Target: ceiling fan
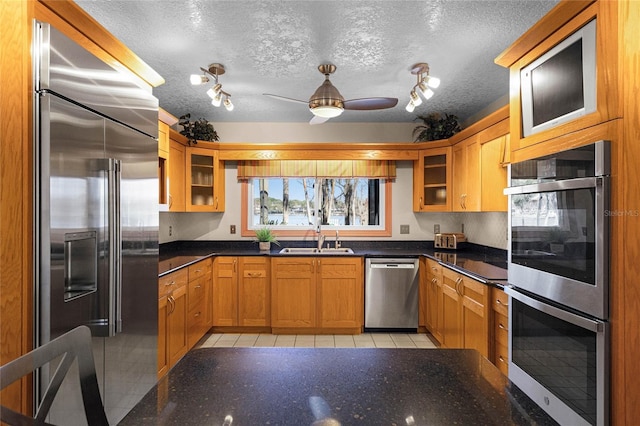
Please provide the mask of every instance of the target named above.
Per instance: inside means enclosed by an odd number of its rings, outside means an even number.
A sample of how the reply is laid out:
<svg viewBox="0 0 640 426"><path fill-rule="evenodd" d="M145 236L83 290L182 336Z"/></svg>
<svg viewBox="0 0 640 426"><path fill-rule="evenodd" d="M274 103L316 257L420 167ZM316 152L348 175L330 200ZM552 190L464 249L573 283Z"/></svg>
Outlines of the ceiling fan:
<svg viewBox="0 0 640 426"><path fill-rule="evenodd" d="M325 122L331 118L341 115L344 110L374 110L392 108L397 104L398 98L379 97L375 97L345 100L329 79L330 75L335 72L337 66L330 64L323 64L318 67L319 72L325 76L325 80L322 85L318 87L308 101L301 100L265 93L265 95L276 99L307 104L314 117L310 120L310 124L320 124Z"/></svg>

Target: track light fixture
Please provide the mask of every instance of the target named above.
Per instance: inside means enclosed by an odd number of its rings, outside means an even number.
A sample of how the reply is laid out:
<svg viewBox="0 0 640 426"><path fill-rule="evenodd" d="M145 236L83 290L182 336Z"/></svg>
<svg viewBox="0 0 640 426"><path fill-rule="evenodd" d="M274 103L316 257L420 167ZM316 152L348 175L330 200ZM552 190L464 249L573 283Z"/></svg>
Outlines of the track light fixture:
<svg viewBox="0 0 640 426"><path fill-rule="evenodd" d="M207 95L212 99L211 104L216 107L218 107L223 104L228 111L232 111L234 107L230 99L231 95L223 90L220 82L219 84L219 76L225 74L225 69L223 65L218 63L214 63L209 65L208 69L200 68L203 73L202 75L198 74L192 74L190 77L191 84L196 85L200 85L208 83L211 79L208 77L211 77L216 84L207 90Z"/></svg>
<svg viewBox="0 0 640 426"><path fill-rule="evenodd" d="M410 73L417 76L417 82L410 92L410 99L405 109L409 112L413 112L416 106L422 105L422 100L418 94L419 91L426 100L431 98L434 94L433 89L437 88L440 84L440 78L429 76L429 65L426 63L418 63L413 65L410 69Z"/></svg>

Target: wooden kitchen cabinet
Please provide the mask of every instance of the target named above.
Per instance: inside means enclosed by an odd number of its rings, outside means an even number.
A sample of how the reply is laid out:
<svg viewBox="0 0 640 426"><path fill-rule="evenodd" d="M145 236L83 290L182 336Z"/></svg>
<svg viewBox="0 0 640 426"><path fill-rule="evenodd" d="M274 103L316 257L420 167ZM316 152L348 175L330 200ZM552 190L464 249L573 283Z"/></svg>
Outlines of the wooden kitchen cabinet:
<svg viewBox="0 0 640 426"><path fill-rule="evenodd" d="M212 260L209 258L188 266L188 303L187 322L188 344L189 348L193 347L208 331L211 327L212 317L211 319L212 305L211 299L212 291Z"/></svg>
<svg viewBox="0 0 640 426"><path fill-rule="evenodd" d="M468 348L475 349L488 359L490 358L489 348L491 347L490 342L489 322L490 316L489 312L490 306L489 301L490 287L480 282L447 268L443 268L443 327L442 332L443 338L442 343L445 348Z"/></svg>
<svg viewBox="0 0 640 426"><path fill-rule="evenodd" d="M169 195L168 191L169 177L168 175L169 171L169 126L165 123L159 120L158 125L158 184L159 191L158 200L160 205L165 205L168 209L168 199Z"/></svg>
<svg viewBox="0 0 640 426"><path fill-rule="evenodd" d="M503 189L508 186L507 177L507 154L510 135L506 134L481 145L481 211L501 211L506 212L508 207L508 197L503 193Z"/></svg>
<svg viewBox="0 0 640 426"><path fill-rule="evenodd" d="M186 211L195 212L223 212L225 207L224 186L224 162L220 161L217 150L197 147L186 147Z"/></svg>
<svg viewBox="0 0 640 426"><path fill-rule="evenodd" d="M316 259L312 257L273 257L271 261L271 297L271 324L273 328L311 328L316 327L316 283L317 279L316 268Z"/></svg>
<svg viewBox="0 0 640 426"><path fill-rule="evenodd" d="M159 324L158 351L158 377L162 376L185 355L188 350L187 321L187 295L188 269L182 269L173 273L163 276L159 280L158 320Z"/></svg>
<svg viewBox="0 0 640 426"><path fill-rule="evenodd" d="M492 288L491 294L493 319L493 357L491 360L504 374L508 376L508 335L509 329L508 306L508 296L501 288Z"/></svg>
<svg viewBox="0 0 640 426"><path fill-rule="evenodd" d="M424 275L424 283L421 279L421 301L424 305L424 325L426 328L438 342L442 342L443 307L442 270L443 268L437 261L422 257L420 266L421 270Z"/></svg>
<svg viewBox="0 0 640 426"><path fill-rule="evenodd" d="M271 290L272 299L271 312L271 325L274 333L293 333L302 329L310 333L321 333L325 332L357 334L361 332L363 320L363 259L359 257L335 257L324 256L320 257L272 257Z"/></svg>
<svg viewBox="0 0 640 426"><path fill-rule="evenodd" d="M359 333L363 322L363 308L364 304L363 287L363 259L347 257L320 257L316 259L318 274L317 310L318 314L318 326L323 329L352 329L348 332Z"/></svg>
<svg viewBox="0 0 640 426"><path fill-rule="evenodd" d="M213 327L268 327L271 321L270 308L271 303L270 290L270 259L266 256L251 256L239 257L221 256L214 259L213 310Z"/></svg>
<svg viewBox="0 0 640 426"><path fill-rule="evenodd" d="M416 212L439 211L451 211L451 193L450 189L452 180L451 151L451 147L442 147L423 150L419 150L419 159L414 161L413 174L413 210Z"/></svg>
<svg viewBox="0 0 640 426"><path fill-rule="evenodd" d="M481 190L480 179L481 178L480 151L481 147L479 142L475 138L470 140L456 144L453 148L452 153L453 174L452 207L453 211L480 211Z"/></svg>
<svg viewBox="0 0 640 426"><path fill-rule="evenodd" d="M186 146L179 142L177 138L181 136L176 132L170 129L169 152L168 179L168 205L169 211L178 212L184 212L186 207L185 200L185 168Z"/></svg>

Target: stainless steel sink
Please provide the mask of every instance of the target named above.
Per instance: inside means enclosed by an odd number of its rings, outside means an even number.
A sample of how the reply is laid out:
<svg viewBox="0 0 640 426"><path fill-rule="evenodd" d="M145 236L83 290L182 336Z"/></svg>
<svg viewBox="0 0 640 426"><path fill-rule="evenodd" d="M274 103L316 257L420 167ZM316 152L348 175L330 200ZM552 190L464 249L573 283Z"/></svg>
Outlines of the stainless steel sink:
<svg viewBox="0 0 640 426"><path fill-rule="evenodd" d="M281 249L279 253L282 254L298 255L305 254L330 254L334 255L347 254L354 254L353 250L349 248L322 248L320 249L303 247L305 248L293 247Z"/></svg>
<svg viewBox="0 0 640 426"><path fill-rule="evenodd" d="M321 248L318 253L327 254L352 254L354 253L352 249L348 248L344 248L340 247L342 248Z"/></svg>

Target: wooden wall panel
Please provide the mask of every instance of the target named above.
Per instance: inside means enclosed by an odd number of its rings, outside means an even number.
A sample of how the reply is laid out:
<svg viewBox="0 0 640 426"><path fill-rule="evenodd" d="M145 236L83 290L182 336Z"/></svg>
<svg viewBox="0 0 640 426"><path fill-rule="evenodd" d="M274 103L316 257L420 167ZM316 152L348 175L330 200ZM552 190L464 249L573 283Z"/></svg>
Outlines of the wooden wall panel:
<svg viewBox="0 0 640 426"><path fill-rule="evenodd" d="M640 348L640 284L640 244L637 239L640 233L640 104L638 100L640 96L640 1L620 1L619 17L621 27L619 44L621 48L622 73L624 77L623 126L623 152L619 153L621 166L622 193L619 195L624 214L613 219L620 222L618 238L623 239L616 246L618 258L614 282L618 287L614 308L622 313L617 319L620 326L613 332L614 354L612 360L614 371L612 386L612 398L614 418L614 424L625 425L637 424L640 417L640 364L637 359Z"/></svg>
<svg viewBox="0 0 640 426"><path fill-rule="evenodd" d="M0 79L2 86L0 93L0 364L4 364L31 349L32 340L31 301L32 240L31 223L32 212L31 191L32 186L31 149L31 105L30 54L29 47L31 34L29 22L32 6L30 2L11 2L1 1L0 14L3 18L3 27L0 34ZM24 379L4 391L1 396L2 404L23 412L31 410L31 388L29 379Z"/></svg>

